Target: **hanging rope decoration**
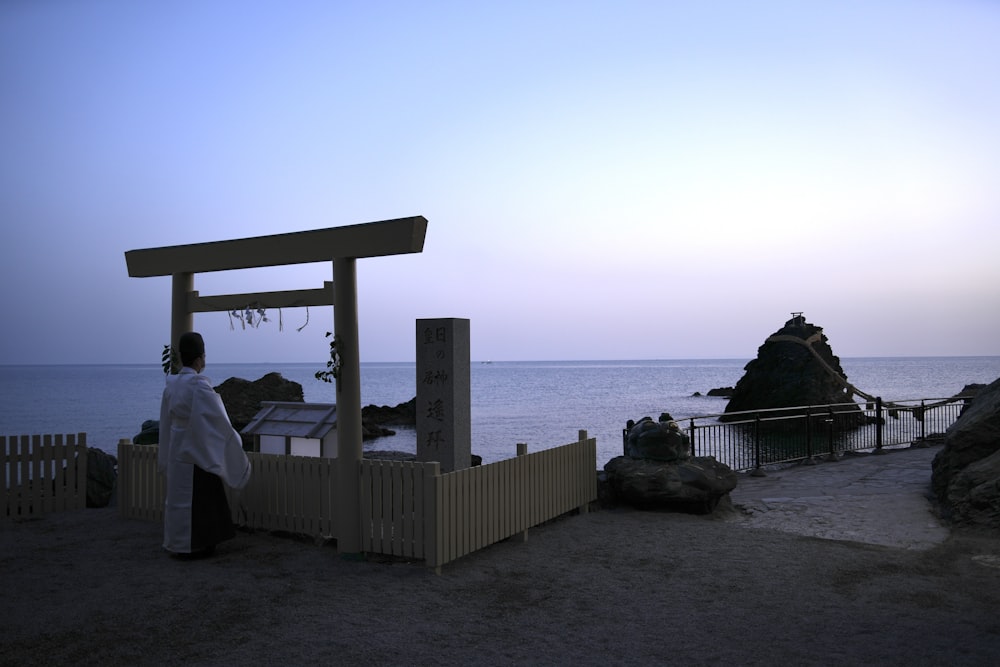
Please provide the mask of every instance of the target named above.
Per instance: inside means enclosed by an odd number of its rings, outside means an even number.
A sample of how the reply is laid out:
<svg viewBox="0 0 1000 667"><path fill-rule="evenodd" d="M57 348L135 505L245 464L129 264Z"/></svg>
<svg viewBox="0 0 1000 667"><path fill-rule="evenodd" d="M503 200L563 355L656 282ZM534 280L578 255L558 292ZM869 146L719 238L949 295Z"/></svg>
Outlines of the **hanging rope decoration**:
<svg viewBox="0 0 1000 667"><path fill-rule="evenodd" d="M822 340L822 335L817 333L805 339L792 335L773 335L766 339L764 343L789 342L804 346L809 351L824 370L839 384L853 396L859 396L870 403L876 402L876 397L859 389L850 383L826 362L817 350L812 345ZM939 401L931 404L919 406L908 406L887 401L883 403L891 417L897 418L899 412L911 412L917 420L922 420L925 409L965 400L957 396L952 398Z"/></svg>
<svg viewBox="0 0 1000 667"><path fill-rule="evenodd" d="M241 329L245 330L247 327L254 328L258 328L261 323L269 322L266 312L266 308L258 303L249 304L242 309L236 309L229 311L230 324L231 330L235 330L235 325L234 320L239 321Z"/></svg>

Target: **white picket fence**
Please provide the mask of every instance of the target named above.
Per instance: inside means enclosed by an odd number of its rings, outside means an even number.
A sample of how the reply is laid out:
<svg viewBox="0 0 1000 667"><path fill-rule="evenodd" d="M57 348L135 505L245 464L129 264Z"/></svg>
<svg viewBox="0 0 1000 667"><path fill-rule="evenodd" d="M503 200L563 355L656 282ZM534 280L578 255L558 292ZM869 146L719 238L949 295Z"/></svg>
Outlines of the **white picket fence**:
<svg viewBox="0 0 1000 667"><path fill-rule="evenodd" d="M439 464L365 459L359 463L362 551L422 560L434 568L517 534L525 535L529 528L576 509L583 511L597 498L596 441L581 430L577 442L528 454L521 444L516 458L441 474ZM316 536L337 538L336 491L338 465L336 459L249 453L254 472L246 488L230 496L234 522L253 529L286 531ZM133 445L124 440L118 447L119 477L119 507L123 517L162 521L165 486L156 468L156 445Z"/></svg>
<svg viewBox="0 0 1000 667"><path fill-rule="evenodd" d="M53 512L86 508L87 458L86 434L73 434L0 436L0 461L4 472L0 513L9 518L27 518Z"/></svg>

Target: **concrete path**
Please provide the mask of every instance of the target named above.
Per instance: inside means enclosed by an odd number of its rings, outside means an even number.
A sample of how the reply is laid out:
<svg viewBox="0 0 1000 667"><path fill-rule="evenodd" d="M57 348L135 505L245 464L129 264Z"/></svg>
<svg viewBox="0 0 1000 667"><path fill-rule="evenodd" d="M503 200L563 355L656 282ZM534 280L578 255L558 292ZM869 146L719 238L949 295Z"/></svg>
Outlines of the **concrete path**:
<svg viewBox="0 0 1000 667"><path fill-rule="evenodd" d="M815 465L800 465L768 472L763 478L741 473L738 486L730 495L737 511L734 519L752 528L764 528L834 540L845 540L917 550L926 550L944 541L950 531L935 515L930 498L931 463L940 446L928 447L887 450L882 454L846 455L838 461L819 460Z"/></svg>

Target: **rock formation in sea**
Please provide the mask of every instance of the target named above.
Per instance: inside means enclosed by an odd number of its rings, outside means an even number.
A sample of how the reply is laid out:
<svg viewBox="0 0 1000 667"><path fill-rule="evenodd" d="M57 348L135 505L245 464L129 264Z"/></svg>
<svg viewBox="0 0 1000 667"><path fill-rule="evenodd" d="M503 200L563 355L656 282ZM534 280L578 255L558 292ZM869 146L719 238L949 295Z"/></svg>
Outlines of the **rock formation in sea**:
<svg viewBox="0 0 1000 667"><path fill-rule="evenodd" d="M957 525L978 526L1000 529L1000 378L983 389L964 407L961 415L946 432L943 446L932 462L932 487L945 516Z"/></svg>
<svg viewBox="0 0 1000 667"><path fill-rule="evenodd" d="M860 407L852 401L852 391L838 357L834 355L822 328L807 322L801 313L794 313L784 326L767 338L758 349L757 356L745 366L744 374L733 389L730 399L725 409L726 413L840 403L853 404L837 409L860 413ZM721 421L734 421L747 416L723 415ZM779 414L804 414L806 410L787 410Z"/></svg>
<svg viewBox="0 0 1000 667"><path fill-rule="evenodd" d="M284 378L280 373L271 372L254 381L232 377L214 388L220 394L228 415L235 429L239 432L254 419L264 401L304 402L304 394L301 384ZM362 440L394 435L396 432L381 425L415 425L415 398L394 407L370 405L362 408ZM147 420L142 423L140 433L133 437L133 444L157 444L159 436L159 420ZM253 445L253 436L243 436L244 448L250 450Z"/></svg>
<svg viewBox="0 0 1000 667"><path fill-rule="evenodd" d="M250 423L261 408L262 402L267 401L294 402L304 402L304 394L301 384L284 378L280 373L271 372L254 381L250 381L242 378L230 377L214 389L220 395L233 427L239 432ZM244 435L243 440L244 449L251 450L253 445L253 435Z"/></svg>

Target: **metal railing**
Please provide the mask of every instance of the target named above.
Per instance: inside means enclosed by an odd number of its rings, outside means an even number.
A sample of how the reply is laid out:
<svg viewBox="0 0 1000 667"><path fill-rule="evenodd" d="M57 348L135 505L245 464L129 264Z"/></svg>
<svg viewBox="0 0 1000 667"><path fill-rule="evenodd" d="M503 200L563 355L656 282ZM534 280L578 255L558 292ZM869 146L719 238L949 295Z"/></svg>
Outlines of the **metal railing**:
<svg viewBox="0 0 1000 667"><path fill-rule="evenodd" d="M692 456L714 456L736 471L759 471L766 466L825 458L836 459L846 452L878 451L888 448L897 448L941 436L960 415L968 399L931 398L895 400L885 407L881 398L867 404L843 403L685 417L674 420L690 438Z"/></svg>

